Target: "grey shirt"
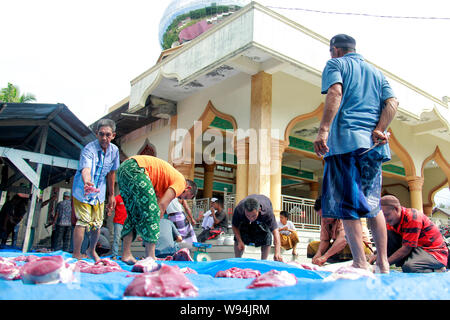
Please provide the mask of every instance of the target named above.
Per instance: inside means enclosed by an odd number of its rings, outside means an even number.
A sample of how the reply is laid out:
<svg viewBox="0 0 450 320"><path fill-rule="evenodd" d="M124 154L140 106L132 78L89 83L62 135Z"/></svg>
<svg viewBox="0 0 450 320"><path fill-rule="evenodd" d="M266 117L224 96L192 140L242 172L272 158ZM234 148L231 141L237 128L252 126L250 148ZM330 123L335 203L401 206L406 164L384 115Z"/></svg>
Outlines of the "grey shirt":
<svg viewBox="0 0 450 320"><path fill-rule="evenodd" d="M178 230L172 221L164 218L160 220L160 236L156 245L155 252L156 256L163 255L171 255L178 251L179 247L175 240L179 236L181 236Z"/></svg>

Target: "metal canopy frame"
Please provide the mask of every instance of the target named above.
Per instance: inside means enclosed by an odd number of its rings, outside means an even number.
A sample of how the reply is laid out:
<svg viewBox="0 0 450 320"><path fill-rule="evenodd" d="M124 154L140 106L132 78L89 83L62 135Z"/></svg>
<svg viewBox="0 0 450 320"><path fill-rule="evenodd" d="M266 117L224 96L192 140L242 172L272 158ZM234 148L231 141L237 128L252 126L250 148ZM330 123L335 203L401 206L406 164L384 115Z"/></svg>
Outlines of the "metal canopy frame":
<svg viewBox="0 0 450 320"><path fill-rule="evenodd" d="M10 184L22 178L22 175L32 183L31 202L29 208L24 241L22 251L27 253L29 245L36 204L40 189L43 166L46 165L68 169L77 170L79 155L84 146L95 138L93 132L86 126L63 104L55 104L55 105L3 103L0 107L0 130L4 128L4 136L12 132L34 127L28 135L21 141L19 146L2 146L2 144L15 144L5 137L0 137L0 157L8 159L20 172L14 175ZM72 154L73 156L78 155L77 159L45 153L49 142L49 130L59 135L58 139L53 136L53 152L64 155ZM32 151L22 150L32 147ZM9 139L17 140L17 136ZM49 110L46 114L42 109ZM37 139L36 144L32 143Z"/></svg>

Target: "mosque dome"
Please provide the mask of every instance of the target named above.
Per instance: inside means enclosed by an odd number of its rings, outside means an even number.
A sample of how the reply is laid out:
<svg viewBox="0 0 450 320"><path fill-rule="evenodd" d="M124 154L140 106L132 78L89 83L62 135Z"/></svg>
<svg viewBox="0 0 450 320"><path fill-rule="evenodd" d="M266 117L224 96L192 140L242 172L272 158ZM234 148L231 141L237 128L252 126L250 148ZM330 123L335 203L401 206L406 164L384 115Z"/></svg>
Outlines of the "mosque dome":
<svg viewBox="0 0 450 320"><path fill-rule="evenodd" d="M167 49L175 45L190 41L204 32L214 25L221 22L225 18L251 2L251 0L172 0L169 4L164 13L159 26L159 41L162 48Z"/></svg>

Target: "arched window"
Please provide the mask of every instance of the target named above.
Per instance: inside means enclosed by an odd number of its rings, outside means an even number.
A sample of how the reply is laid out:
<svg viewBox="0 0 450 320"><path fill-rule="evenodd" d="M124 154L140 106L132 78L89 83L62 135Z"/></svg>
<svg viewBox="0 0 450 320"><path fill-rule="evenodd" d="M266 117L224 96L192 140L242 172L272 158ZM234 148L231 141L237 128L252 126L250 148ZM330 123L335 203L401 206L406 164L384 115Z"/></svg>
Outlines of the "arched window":
<svg viewBox="0 0 450 320"><path fill-rule="evenodd" d="M156 158L156 150L155 146L148 141L148 139L147 138L143 146L138 153L140 155L144 155L155 156Z"/></svg>

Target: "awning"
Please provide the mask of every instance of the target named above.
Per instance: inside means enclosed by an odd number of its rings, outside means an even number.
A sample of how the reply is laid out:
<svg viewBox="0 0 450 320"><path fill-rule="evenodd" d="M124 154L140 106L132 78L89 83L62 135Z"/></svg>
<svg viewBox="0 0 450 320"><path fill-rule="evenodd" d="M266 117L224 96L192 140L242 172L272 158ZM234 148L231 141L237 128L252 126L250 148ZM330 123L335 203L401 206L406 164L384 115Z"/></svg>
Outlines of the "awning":
<svg viewBox="0 0 450 320"><path fill-rule="evenodd" d="M25 192L29 190L20 190L12 185L24 177L32 183L32 193L23 248L24 252L28 250L31 226L35 209L36 200L39 190L69 178L74 175L78 166L79 157L83 147L96 138L95 134L85 125L63 104L0 103L0 156L4 165L2 169L0 190L5 190ZM13 169L14 173L11 177L9 174L9 168Z"/></svg>

